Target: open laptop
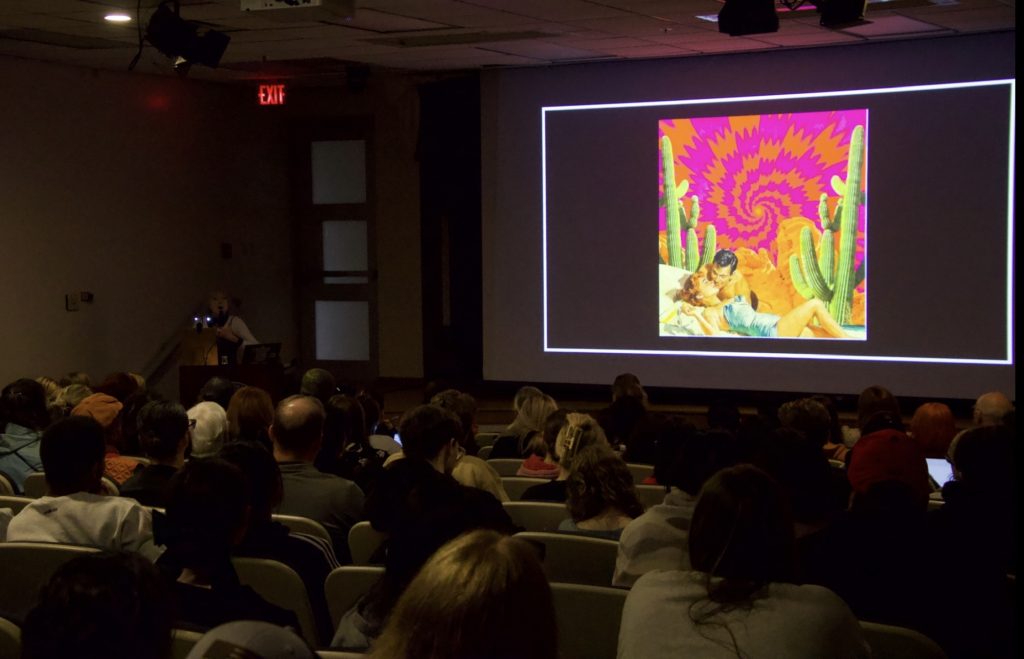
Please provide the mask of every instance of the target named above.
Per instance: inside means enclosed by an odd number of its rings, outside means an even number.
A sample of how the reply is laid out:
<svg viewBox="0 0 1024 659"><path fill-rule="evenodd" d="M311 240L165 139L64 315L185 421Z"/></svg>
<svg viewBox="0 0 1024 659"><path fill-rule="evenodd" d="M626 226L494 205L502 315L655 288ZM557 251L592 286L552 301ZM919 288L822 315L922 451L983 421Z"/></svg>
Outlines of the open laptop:
<svg viewBox="0 0 1024 659"><path fill-rule="evenodd" d="M951 464L944 458L928 458L926 461L931 483L934 490L939 491L946 482L953 480L953 469Z"/></svg>
<svg viewBox="0 0 1024 659"><path fill-rule="evenodd" d="M279 363L279 357L281 346L280 342L273 343L251 344L244 346L241 363L248 365L258 365L275 364Z"/></svg>

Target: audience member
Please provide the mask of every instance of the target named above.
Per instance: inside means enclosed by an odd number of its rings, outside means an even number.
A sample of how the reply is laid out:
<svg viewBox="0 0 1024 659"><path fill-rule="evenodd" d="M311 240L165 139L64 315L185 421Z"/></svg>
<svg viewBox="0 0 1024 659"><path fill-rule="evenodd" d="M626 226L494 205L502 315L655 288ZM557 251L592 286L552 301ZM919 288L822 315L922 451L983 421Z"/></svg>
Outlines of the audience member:
<svg viewBox="0 0 1024 659"><path fill-rule="evenodd" d="M228 433L228 418L225 410L219 403L212 401L203 401L188 409L187 414L192 430L191 457L198 458L214 457L218 454L225 444Z"/></svg>
<svg viewBox="0 0 1024 659"><path fill-rule="evenodd" d="M226 410L229 436L232 442L251 443L262 447L268 451L273 451L269 435L269 428L273 421L274 407L269 393L259 387L243 386L232 395Z"/></svg>
<svg viewBox="0 0 1024 659"><path fill-rule="evenodd" d="M639 578L627 597L621 622L618 653L620 659L679 656L720 657L754 656L798 658L839 657L871 657L871 651L853 614L843 601L827 589L811 585L795 585L794 540L784 493L766 473L748 464L722 470L705 483L695 508L689 536L689 554L694 571L652 571Z"/></svg>
<svg viewBox="0 0 1024 659"><path fill-rule="evenodd" d="M65 387L73 385L79 385L91 389L92 387L92 382L90 377L87 373L80 371L73 371L68 373L60 379L59 383L61 387Z"/></svg>
<svg viewBox="0 0 1024 659"><path fill-rule="evenodd" d="M241 585L231 560L232 551L240 544L248 529L248 484L240 468L218 458L200 460L191 460L171 479L165 517L157 527L159 538L165 541L168 550L159 564L172 584L177 618L175 627L206 630L232 620L260 620L298 628L295 613L268 603L249 587Z"/></svg>
<svg viewBox="0 0 1024 659"><path fill-rule="evenodd" d="M4 431L0 436L0 472L7 476L18 493L22 492L25 479L29 474L43 470L40 455L40 443L42 430L50 424L50 416L48 412L44 387L34 380L24 378L15 381L4 387L0 396L0 422Z"/></svg>
<svg viewBox="0 0 1024 659"><path fill-rule="evenodd" d="M790 428L799 432L813 445L821 448L822 455L827 459L844 462L848 449L841 443L836 444L832 435L835 425L833 418L825 404L819 399L809 397L786 402L778 410L779 420L783 428Z"/></svg>
<svg viewBox="0 0 1024 659"><path fill-rule="evenodd" d="M140 388L138 381L127 372L115 372L109 374L98 384L93 387L94 392L99 393L106 394L114 398L119 402L124 404L132 394L136 393Z"/></svg>
<svg viewBox="0 0 1024 659"><path fill-rule="evenodd" d="M401 451L401 446L394 438L396 431L392 424L383 414L383 400L379 395L363 390L355 396L363 409L371 448L384 451L389 455Z"/></svg>
<svg viewBox="0 0 1024 659"><path fill-rule="evenodd" d="M554 453L559 465L559 475L550 482L532 486L526 489L520 499L524 500L562 502L567 500L566 480L571 472L574 456L586 447L599 444L609 446L607 439L601 427L592 416L570 412L566 417L565 425L560 429L555 441Z"/></svg>
<svg viewBox="0 0 1024 659"><path fill-rule="evenodd" d="M1003 393L995 391L980 395L974 405L972 413L972 421L973 427L981 427L1003 425L1008 415L1012 415L1014 408L1009 399ZM961 431L954 438L948 448L946 457L952 463L956 445L960 437L965 431Z"/></svg>
<svg viewBox="0 0 1024 659"><path fill-rule="evenodd" d="M539 446L535 442L531 442L531 451L517 471L515 475L522 477L544 478L551 479L557 478L560 472L555 452L555 443L559 432L566 422L568 410L562 409L557 409L548 415L544 423L542 435L542 442Z"/></svg>
<svg viewBox="0 0 1024 659"><path fill-rule="evenodd" d="M273 520L272 512L280 503L283 496L283 485L279 467L270 453L257 444L237 442L224 447L219 457L239 469L247 481L248 504L250 512L248 528L241 542L234 550L236 555L271 559L286 564L297 572L304 582L321 636L327 638L333 633L324 593L324 585L328 574L339 565L330 542L312 535L290 532L287 526Z"/></svg>
<svg viewBox="0 0 1024 659"><path fill-rule="evenodd" d="M626 526L645 511L637 497L631 473L623 460L609 447L599 444L582 450L571 456L573 466L566 481L567 505L570 517L559 523L559 531L617 540Z"/></svg>
<svg viewBox="0 0 1024 659"><path fill-rule="evenodd" d="M717 397L708 404L707 415L708 430L713 430L722 431L734 434L739 432L742 418L739 408L731 398L721 397Z"/></svg>
<svg viewBox="0 0 1024 659"><path fill-rule="evenodd" d="M954 416L951 410L947 405L937 402L930 402L919 405L910 422L908 435L916 442L926 458L945 458L947 454L951 443L957 432Z"/></svg>
<svg viewBox="0 0 1024 659"><path fill-rule="evenodd" d="M535 549L523 541L491 531L477 530L463 535L445 545L429 559L400 598L390 619L370 654L371 658L415 657L425 659L520 659L527 656L536 659L557 659L558 653L556 618L550 588Z"/></svg>
<svg viewBox="0 0 1024 659"><path fill-rule="evenodd" d="M645 418L647 411L647 395L638 378L633 373L624 373L616 376L611 388L611 404L593 414L604 431L609 444L620 452L625 450L634 430Z"/></svg>
<svg viewBox="0 0 1024 659"><path fill-rule="evenodd" d="M483 528L511 534L516 529L499 501L491 494L479 489L461 485L450 476L461 450L457 439L462 432L460 422L454 414L438 406L422 405L407 411L403 416L399 428L403 441L405 457L387 466L366 506L367 517L375 529L389 535L383 577L340 621L331 646L365 650L380 633L396 601L422 565L443 544L468 530Z"/></svg>
<svg viewBox="0 0 1024 659"><path fill-rule="evenodd" d="M38 603L29 613L21 629L22 659L163 659L170 656L173 618L169 593L157 569L145 558L133 553L93 553L78 556L58 567L39 595Z"/></svg>
<svg viewBox="0 0 1024 659"><path fill-rule="evenodd" d="M521 402L514 422L517 431L513 434L506 431L496 439L490 454L490 459L509 458L524 458L534 451L540 450L540 445L543 441L544 424L548 416L557 409L557 404L553 398L543 393L528 396Z"/></svg>
<svg viewBox="0 0 1024 659"><path fill-rule="evenodd" d="M339 389L334 376L328 370L321 368L311 368L304 373L302 379L299 391L300 395L311 396L315 398L325 405L331 397L339 393Z"/></svg>
<svg viewBox="0 0 1024 659"><path fill-rule="evenodd" d="M119 447L119 452L127 456L137 456L143 453L139 437L138 416L144 406L153 400L162 400L157 395L140 388L129 395L123 403L123 407L120 414L121 426L121 433Z"/></svg>
<svg viewBox="0 0 1024 659"><path fill-rule="evenodd" d="M81 384L72 384L64 387L59 391L55 400L55 404L60 413L59 416L64 417L69 416L73 408L94 392L88 387Z"/></svg>
<svg viewBox="0 0 1024 659"><path fill-rule="evenodd" d="M522 434L530 432L529 426L524 420L520 418L520 414L523 404L530 398L536 396L545 396L544 392L533 386L527 385L519 388L516 392L513 398L513 410L517 415L501 434L513 436L517 437Z"/></svg>
<svg viewBox="0 0 1024 659"><path fill-rule="evenodd" d="M120 487L120 495L134 499L145 506L162 507L166 505L167 488L172 477L185 463L185 457L191 442L190 422L181 404L165 401L151 401L143 407L138 416L138 423L141 448L152 463L139 469Z"/></svg>
<svg viewBox="0 0 1024 659"><path fill-rule="evenodd" d="M811 396L810 399L819 403L825 408L829 416L829 431L828 436L822 447L827 459L839 461L845 464L849 448L845 445L843 430L835 403L831 397L819 394Z"/></svg>
<svg viewBox="0 0 1024 659"><path fill-rule="evenodd" d="M234 382L227 378L222 376L213 376L203 384L199 392L197 398L196 403L209 402L217 403L222 409L226 409L230 403L231 398L239 387Z"/></svg>
<svg viewBox="0 0 1024 659"><path fill-rule="evenodd" d="M347 539L349 528L362 517L364 494L354 482L316 469L314 462L322 444L325 413L323 405L314 397L303 395L287 397L278 404L270 433L274 449L274 456L280 467L284 490L283 499L279 508L280 513L311 518L323 524L330 534L335 552L342 563L350 562Z"/></svg>
<svg viewBox="0 0 1024 659"><path fill-rule="evenodd" d="M337 394L330 398L325 407L325 420L322 446L314 463L321 472L331 473L355 482L365 494L370 494L388 456L387 452L371 446L367 433L363 408L354 396Z"/></svg>
<svg viewBox="0 0 1024 659"><path fill-rule="evenodd" d="M185 659L318 659L317 653L296 633L286 628L263 621L244 620L225 623L206 632L190 650Z"/></svg>
<svg viewBox="0 0 1024 659"><path fill-rule="evenodd" d="M140 465L139 461L120 455L121 435L121 421L120 414L124 405L112 396L102 393L94 393L81 401L71 412L71 416L84 416L94 418L103 429L105 441L105 475L119 486L126 482Z"/></svg>
<svg viewBox="0 0 1024 659"><path fill-rule="evenodd" d="M460 422L461 431L456 437L461 450L452 472L452 477L463 485L484 490L503 502L509 500L497 471L484 460L476 456L478 448L475 437L477 430L475 415L477 406L474 398L470 394L450 389L438 393L432 398L431 403L449 411L456 415ZM523 404L528 405L532 399Z"/></svg>
<svg viewBox="0 0 1024 659"><path fill-rule="evenodd" d="M104 473L105 439L103 429L96 420L81 415L55 422L42 435L40 452L49 494L33 501L12 518L7 533L7 541L45 542L93 546L118 551L136 551L153 561L164 550L153 543L151 512L133 500L102 495L101 479Z"/></svg>
<svg viewBox="0 0 1024 659"><path fill-rule="evenodd" d="M870 432L886 427L896 428L902 430L902 420L898 400L889 390L881 386L874 385L864 389L859 395L857 405L857 417L858 431L857 440Z"/></svg>
<svg viewBox="0 0 1024 659"><path fill-rule="evenodd" d="M46 400L46 408L48 413L49 423L55 421L65 415L62 409L57 403L57 399L62 389L58 381L48 376L40 376L35 379L43 387ZM0 413L0 419L2 419L2 413Z"/></svg>

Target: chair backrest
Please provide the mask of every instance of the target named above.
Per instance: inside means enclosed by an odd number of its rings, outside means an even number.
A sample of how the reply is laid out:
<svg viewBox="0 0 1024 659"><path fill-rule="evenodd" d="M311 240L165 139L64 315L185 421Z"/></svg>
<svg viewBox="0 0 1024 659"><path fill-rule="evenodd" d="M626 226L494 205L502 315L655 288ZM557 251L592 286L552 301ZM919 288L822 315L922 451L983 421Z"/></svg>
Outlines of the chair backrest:
<svg viewBox="0 0 1024 659"><path fill-rule="evenodd" d="M181 629L174 629L172 632L171 650L170 659L185 659L193 647L200 639L204 634L198 631Z"/></svg>
<svg viewBox="0 0 1024 659"><path fill-rule="evenodd" d="M834 459L828 459L829 466L839 469L846 470L846 463L840 460Z"/></svg>
<svg viewBox="0 0 1024 659"><path fill-rule="evenodd" d="M296 614L300 627L299 633L310 643L315 646L325 644L330 639L321 639L318 634L313 612L305 585L298 573L283 563L268 559L235 556L232 560L241 583L249 586L270 603L292 611Z"/></svg>
<svg viewBox="0 0 1024 659"><path fill-rule="evenodd" d="M622 612L628 590L617 588L565 583L551 583L551 587L559 634L559 655L561 659L615 659Z"/></svg>
<svg viewBox="0 0 1024 659"><path fill-rule="evenodd" d="M871 648L873 659L946 659L946 654L936 642L918 631L891 625L861 621L860 625Z"/></svg>
<svg viewBox="0 0 1024 659"><path fill-rule="evenodd" d="M0 609L16 619L22 619L35 604L41 589L60 566L78 555L100 551L96 548L52 543L18 542L0 543L0 566L3 566L3 576L0 580Z"/></svg>
<svg viewBox="0 0 1024 659"><path fill-rule="evenodd" d="M342 617L377 582L384 573L384 568L380 566L363 566L352 565L335 568L327 577L325 583L325 596L333 627L336 629Z"/></svg>
<svg viewBox="0 0 1024 659"><path fill-rule="evenodd" d="M101 483L104 493L109 496L120 496L120 489L116 482L104 475L101 479Z"/></svg>
<svg viewBox="0 0 1024 659"><path fill-rule="evenodd" d="M18 514L23 508L35 499L23 496L3 495L0 498L0 508L11 508L14 515Z"/></svg>
<svg viewBox="0 0 1024 659"><path fill-rule="evenodd" d="M642 484L645 479L653 475L654 469L653 465L640 464L632 463L628 463L627 466L633 478L634 484L638 485Z"/></svg>
<svg viewBox="0 0 1024 659"><path fill-rule="evenodd" d="M12 496L16 494L16 492L12 481L8 475L0 471L0 496Z"/></svg>
<svg viewBox="0 0 1024 659"><path fill-rule="evenodd" d="M133 460L143 465L148 465L152 464L152 460L148 457L131 455L126 455L121 457Z"/></svg>
<svg viewBox="0 0 1024 659"><path fill-rule="evenodd" d="M666 493L665 487L661 485L635 485L635 489L638 497L642 505L647 509L654 505L663 503Z"/></svg>
<svg viewBox="0 0 1024 659"><path fill-rule="evenodd" d="M17 624L4 618L0 618L0 659L16 659L21 656L21 634L20 629Z"/></svg>
<svg viewBox="0 0 1024 659"><path fill-rule="evenodd" d="M516 476L518 470L524 461L519 458L497 458L487 460L487 463L493 467L498 472L499 476L506 477Z"/></svg>
<svg viewBox="0 0 1024 659"><path fill-rule="evenodd" d="M278 514L272 514L272 520L285 525L292 532L301 533L318 537L330 543L332 542L331 536L324 526L319 522L309 518L298 516Z"/></svg>
<svg viewBox="0 0 1024 659"><path fill-rule="evenodd" d="M48 488L43 472L36 472L27 475L23 485L24 496L35 499L46 495Z"/></svg>
<svg viewBox="0 0 1024 659"><path fill-rule="evenodd" d="M615 566L618 549L617 541L574 534L525 531L515 536L544 545L544 569L549 581L554 582L585 584L610 587Z"/></svg>
<svg viewBox="0 0 1024 659"><path fill-rule="evenodd" d="M565 504L559 503L532 501L510 501L502 503L504 508L511 518L514 524L527 531L542 532L555 532L562 520L566 519L569 515Z"/></svg>
<svg viewBox="0 0 1024 659"><path fill-rule="evenodd" d="M319 659L364 659L368 656L364 653L336 650L317 650L316 653Z"/></svg>
<svg viewBox="0 0 1024 659"><path fill-rule="evenodd" d="M927 503L927 508L929 511L936 510L942 508L945 502L941 499L929 499Z"/></svg>
<svg viewBox="0 0 1024 659"><path fill-rule="evenodd" d="M526 490L535 485L551 482L550 479L535 478L511 476L501 477L502 484L511 501L519 501ZM488 463L494 462L489 459Z"/></svg>
<svg viewBox="0 0 1024 659"><path fill-rule="evenodd" d="M480 459L487 460L492 452L493 445L487 445L479 448L477 455Z"/></svg>
<svg viewBox="0 0 1024 659"><path fill-rule="evenodd" d="M362 520L353 525L350 529L348 535L348 543L353 565L369 565L374 555L380 547L388 538L387 534L374 529L369 521Z"/></svg>
<svg viewBox="0 0 1024 659"><path fill-rule="evenodd" d="M499 435L497 432L478 432L475 436L476 442L479 447L483 447L492 446Z"/></svg>

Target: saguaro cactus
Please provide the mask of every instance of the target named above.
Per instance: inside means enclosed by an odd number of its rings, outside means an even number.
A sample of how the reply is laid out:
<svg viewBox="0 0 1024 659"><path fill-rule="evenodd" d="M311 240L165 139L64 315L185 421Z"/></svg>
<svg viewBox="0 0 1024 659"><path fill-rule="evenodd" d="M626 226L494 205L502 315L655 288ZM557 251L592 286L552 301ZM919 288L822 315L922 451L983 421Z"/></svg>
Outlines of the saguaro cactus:
<svg viewBox="0 0 1024 659"><path fill-rule="evenodd" d="M823 231L818 249L820 254L816 256L810 228L806 227L800 233L800 257L792 256L789 264L794 285L799 293L806 298L816 297L827 302L830 313L839 324L848 324L851 315L853 291L863 277L863 268L855 268L857 216L863 201L862 177L861 172L864 154L864 126L855 126L852 134L847 166L847 181L834 177L831 182L833 189L840 197L834 215L829 219L826 195L822 195L819 205L819 214ZM838 223L839 236L839 264L834 267L834 235Z"/></svg>
<svg viewBox="0 0 1024 659"><path fill-rule="evenodd" d="M661 137L661 159L664 189L663 203L666 209L666 228L669 260L669 264L676 267L684 267L681 232L684 227L687 232L687 244L685 252L685 268L692 272L709 262L715 253L716 243L716 233L713 225L706 226L702 253L699 249L696 230L700 213L699 198L695 195L691 196L689 212L687 212L685 197L689 187L689 181L684 179L678 186L675 181L674 156L670 139L666 136Z"/></svg>

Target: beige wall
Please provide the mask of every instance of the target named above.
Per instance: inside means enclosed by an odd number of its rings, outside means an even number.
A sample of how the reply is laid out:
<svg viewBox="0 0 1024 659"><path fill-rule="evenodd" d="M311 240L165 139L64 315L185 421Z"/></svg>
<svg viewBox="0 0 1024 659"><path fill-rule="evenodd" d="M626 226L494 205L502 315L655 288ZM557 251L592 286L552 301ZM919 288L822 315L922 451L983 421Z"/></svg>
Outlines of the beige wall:
<svg viewBox="0 0 1024 659"><path fill-rule="evenodd" d="M0 58L0 262L6 275L0 289L0 382L83 369L97 379L114 370L141 370L200 304L211 287L226 287L243 302L241 313L260 340L283 340L286 360L297 353L289 201L287 116L258 107L248 85L220 85L115 72L102 72ZM376 162L380 313L380 375L414 377L422 373L422 328L420 307L418 171L415 161L415 86L396 78L354 105L348 93L318 92L311 106L323 118L354 113L376 113ZM64 310L64 293L84 290L93 292L96 300L71 313ZM233 258L221 259L220 242L233 243ZM176 382L167 381L160 390L175 393Z"/></svg>

